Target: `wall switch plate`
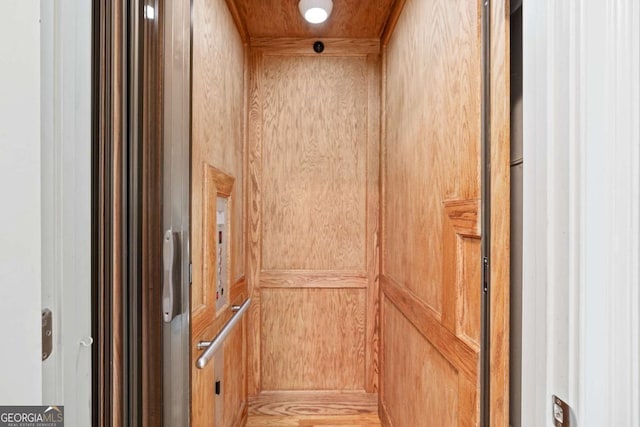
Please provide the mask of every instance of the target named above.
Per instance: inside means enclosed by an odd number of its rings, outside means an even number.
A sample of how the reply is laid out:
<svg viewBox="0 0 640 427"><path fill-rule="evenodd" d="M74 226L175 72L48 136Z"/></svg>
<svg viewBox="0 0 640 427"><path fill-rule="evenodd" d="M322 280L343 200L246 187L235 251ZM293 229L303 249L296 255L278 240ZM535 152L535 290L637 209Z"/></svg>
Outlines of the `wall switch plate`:
<svg viewBox="0 0 640 427"><path fill-rule="evenodd" d="M552 413L554 425L556 427L570 427L570 409L567 403L562 400L553 394L552 399Z"/></svg>

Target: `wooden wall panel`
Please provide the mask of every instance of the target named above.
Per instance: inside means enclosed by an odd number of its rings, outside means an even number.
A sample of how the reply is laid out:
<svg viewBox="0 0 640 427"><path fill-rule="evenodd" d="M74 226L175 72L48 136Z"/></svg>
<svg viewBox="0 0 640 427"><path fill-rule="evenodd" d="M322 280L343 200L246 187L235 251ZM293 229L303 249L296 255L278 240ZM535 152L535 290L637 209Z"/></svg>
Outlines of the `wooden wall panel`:
<svg viewBox="0 0 640 427"><path fill-rule="evenodd" d="M358 289L264 289L262 294L262 382L264 390L321 390L364 389L365 315L365 291Z"/></svg>
<svg viewBox="0 0 640 427"><path fill-rule="evenodd" d="M249 209L250 238L248 251L249 285L255 303L250 314L250 330L261 331L250 336L249 355L249 394L256 395L265 390L347 390L376 391L378 380L378 222L380 79L380 63L378 54L370 54L358 44L351 51L345 43L339 52L313 56L300 56L288 41L275 40L253 51L251 65L249 137Z"/></svg>
<svg viewBox="0 0 640 427"><path fill-rule="evenodd" d="M196 369L195 362L202 352L195 347L198 342L211 340L231 316L230 304L241 304L246 295L244 247L244 138L243 131L245 123L245 46L224 0L194 0L192 8L192 147L191 206L192 219L191 240L192 282L191 291L191 356L192 401L191 423L194 427L215 425L215 419L219 418L225 426L238 422L246 414L245 357L243 328L236 329L225 345L223 352L225 361L223 387L224 409L214 406L214 359L203 369ZM215 240L215 212L216 192L230 197L230 261L229 306L217 312L215 308L215 290L216 270L210 267L216 263L216 249L209 244ZM232 370L228 363L236 363Z"/></svg>
<svg viewBox="0 0 640 427"><path fill-rule="evenodd" d="M385 273L407 286L438 313L442 311L442 288L436 284L442 282L442 217L438 214L443 201L449 199L478 199L480 189L480 108L481 80L478 2L474 0L429 0L407 2L395 32L388 45L386 61L388 69L386 111L387 119L386 144L391 147L386 154L386 175L388 190L385 194L385 242L384 253ZM419 285L426 276L434 284L427 286Z"/></svg>
<svg viewBox="0 0 640 427"><path fill-rule="evenodd" d="M260 284L262 228L261 212L262 198L261 168L262 162L262 121L263 113L261 92L262 54L250 53L250 64L248 124L247 159L248 168L247 173L247 219L246 223L248 228L247 241L247 251L246 255L248 288L249 294L252 298L252 304L248 311L249 335L247 344L248 356L248 392L251 397L257 395L261 389L261 361L260 356L261 342L260 325L261 299Z"/></svg>
<svg viewBox="0 0 640 427"><path fill-rule="evenodd" d="M430 426L456 426L458 421L458 373L403 315L392 303L386 301L385 312L385 360L393 361L385 366L385 375L382 380L386 398L385 406L394 426L414 426L419 419L419 425Z"/></svg>
<svg viewBox="0 0 640 427"><path fill-rule="evenodd" d="M366 324L365 389L368 393L378 392L379 361L379 323L380 319L379 272L380 248L379 239L380 187L380 135L381 83L380 55L368 55L367 60L368 76L367 159L367 194L366 237L365 242L366 246L367 278Z"/></svg>
<svg viewBox="0 0 640 427"><path fill-rule="evenodd" d="M443 252L444 259L443 268L443 297L444 307L442 321L456 336L464 340L477 352L480 348L481 302L481 276L482 272L480 223L479 218L480 200L450 200L444 202L443 235L444 239Z"/></svg>
<svg viewBox="0 0 640 427"><path fill-rule="evenodd" d="M244 359L246 332L245 326L247 321L243 321L238 325L227 339L224 345L224 375L222 383L222 390L224 402L223 426L238 426L241 418L246 415L248 410L246 389L245 384L246 370L244 364Z"/></svg>
<svg viewBox="0 0 640 427"><path fill-rule="evenodd" d="M385 425L411 425L418 419L426 425L476 425L479 420L479 355L481 284L480 230L481 150L481 91L482 87L481 2L477 0L406 0L392 33L385 34L383 42L385 70L382 174L382 273L381 280L385 303L383 310L382 337L381 417ZM434 372L411 377L410 372L422 372L423 367Z"/></svg>
<svg viewBox="0 0 640 427"><path fill-rule="evenodd" d="M306 269L311 270L365 270L365 241L367 85L366 58L346 58L265 56L262 80L264 99L262 190L262 214L263 230L262 253L262 270Z"/></svg>
<svg viewBox="0 0 640 427"><path fill-rule="evenodd" d="M458 313L457 314L458 323L457 327L458 335L461 339L466 339L469 344L479 350L480 349L481 329L477 326L481 324L481 294L478 290L480 285L481 269L481 243L480 239L459 239L459 250L463 258L461 264L461 276L458 284L459 300L457 304Z"/></svg>
<svg viewBox="0 0 640 427"><path fill-rule="evenodd" d="M491 26L490 30L491 44L490 84L491 88L490 122L491 132L490 138L491 182L491 229L490 250L491 254L490 271L491 283L490 308L490 410L491 422L497 425L506 425L509 421L509 353L510 303L510 132L510 45L509 4L506 0L490 2L490 14Z"/></svg>
<svg viewBox="0 0 640 427"><path fill-rule="evenodd" d="M233 283L244 275L243 214L243 143L244 109L244 45L224 1L218 0L194 0L193 12L192 127L192 198L193 231L201 229L203 211L200 198L203 185L201 172L204 164L210 165L235 178L235 197L239 202L232 221L233 234L232 257L235 262L232 277ZM202 242L197 237L197 233L192 233L192 255L194 267L194 282L200 279L201 263L199 257L202 251Z"/></svg>

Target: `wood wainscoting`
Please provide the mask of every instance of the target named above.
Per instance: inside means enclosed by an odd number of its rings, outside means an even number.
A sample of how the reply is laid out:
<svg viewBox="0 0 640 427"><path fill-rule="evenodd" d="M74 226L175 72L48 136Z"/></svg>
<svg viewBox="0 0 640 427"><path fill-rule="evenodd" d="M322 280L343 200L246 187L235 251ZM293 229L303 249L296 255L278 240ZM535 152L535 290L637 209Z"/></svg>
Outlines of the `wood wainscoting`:
<svg viewBox="0 0 640 427"><path fill-rule="evenodd" d="M249 391L254 408L269 400L291 398L290 391L324 393L322 400L299 400L290 403L299 408L320 406L339 415L350 402L345 396L371 399L378 387L378 253L380 66L377 42L362 41L326 40L326 54L313 53L311 39L259 39L251 54L248 169L248 202L249 239L247 251L248 285L253 302L249 315Z"/></svg>
<svg viewBox="0 0 640 427"><path fill-rule="evenodd" d="M223 346L203 369L196 369L196 361L203 351L197 348L198 341L212 341L232 316L232 305L240 305L247 297L245 274L245 161L244 157L246 108L246 80L244 76L246 57L243 35L236 27L233 16L223 1L195 0L192 5L192 93L191 212L191 257L193 274L191 288L191 425L195 427L204 426L240 426L247 417L246 368L246 349L247 323L245 319L232 331ZM229 230L227 243L229 251L227 262L226 303L220 307L216 306L218 270L215 266L221 253L217 251L218 237L216 201L219 195L228 201L225 223ZM220 393L216 394L215 382L220 381Z"/></svg>
<svg viewBox="0 0 640 427"><path fill-rule="evenodd" d="M406 0L394 23L393 33L383 36L383 96L381 262L381 357L380 414L384 425L437 425L477 426L480 422L481 408L482 254L481 238L482 104L483 4L475 0ZM491 2L491 48L491 85L491 232L488 236L491 248L490 357L490 399L491 425L507 425L508 375L507 356L509 279L508 238L508 156L508 114L501 109L508 106L508 79L503 72L509 63L501 49L506 42L504 1Z"/></svg>

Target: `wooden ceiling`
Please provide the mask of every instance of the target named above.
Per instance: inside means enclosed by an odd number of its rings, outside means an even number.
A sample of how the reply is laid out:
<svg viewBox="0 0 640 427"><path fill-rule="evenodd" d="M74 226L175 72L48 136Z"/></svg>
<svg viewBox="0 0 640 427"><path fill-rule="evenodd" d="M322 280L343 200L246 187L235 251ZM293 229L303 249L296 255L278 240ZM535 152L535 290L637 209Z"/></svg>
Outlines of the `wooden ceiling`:
<svg viewBox="0 0 640 427"><path fill-rule="evenodd" d="M300 37L304 38L313 37L336 38L380 38L391 13L396 0L334 0L333 12L325 23L313 25L306 22L298 11L298 0L227 0L231 9L235 9L236 17L244 26L249 38L276 37Z"/></svg>

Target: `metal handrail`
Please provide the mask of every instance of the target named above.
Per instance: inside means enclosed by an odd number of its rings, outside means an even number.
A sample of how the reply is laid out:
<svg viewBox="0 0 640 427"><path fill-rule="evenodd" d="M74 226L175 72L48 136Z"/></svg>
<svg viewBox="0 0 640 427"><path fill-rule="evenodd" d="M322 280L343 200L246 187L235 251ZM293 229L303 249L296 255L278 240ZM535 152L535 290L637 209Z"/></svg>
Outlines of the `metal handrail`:
<svg viewBox="0 0 640 427"><path fill-rule="evenodd" d="M237 323L239 322L251 303L251 298L249 298L241 305L235 305L231 308L234 313L233 315L212 341L200 341L197 345L198 350L206 349L204 353L199 357L196 363L197 368L202 369L205 367L214 354L222 345Z"/></svg>

